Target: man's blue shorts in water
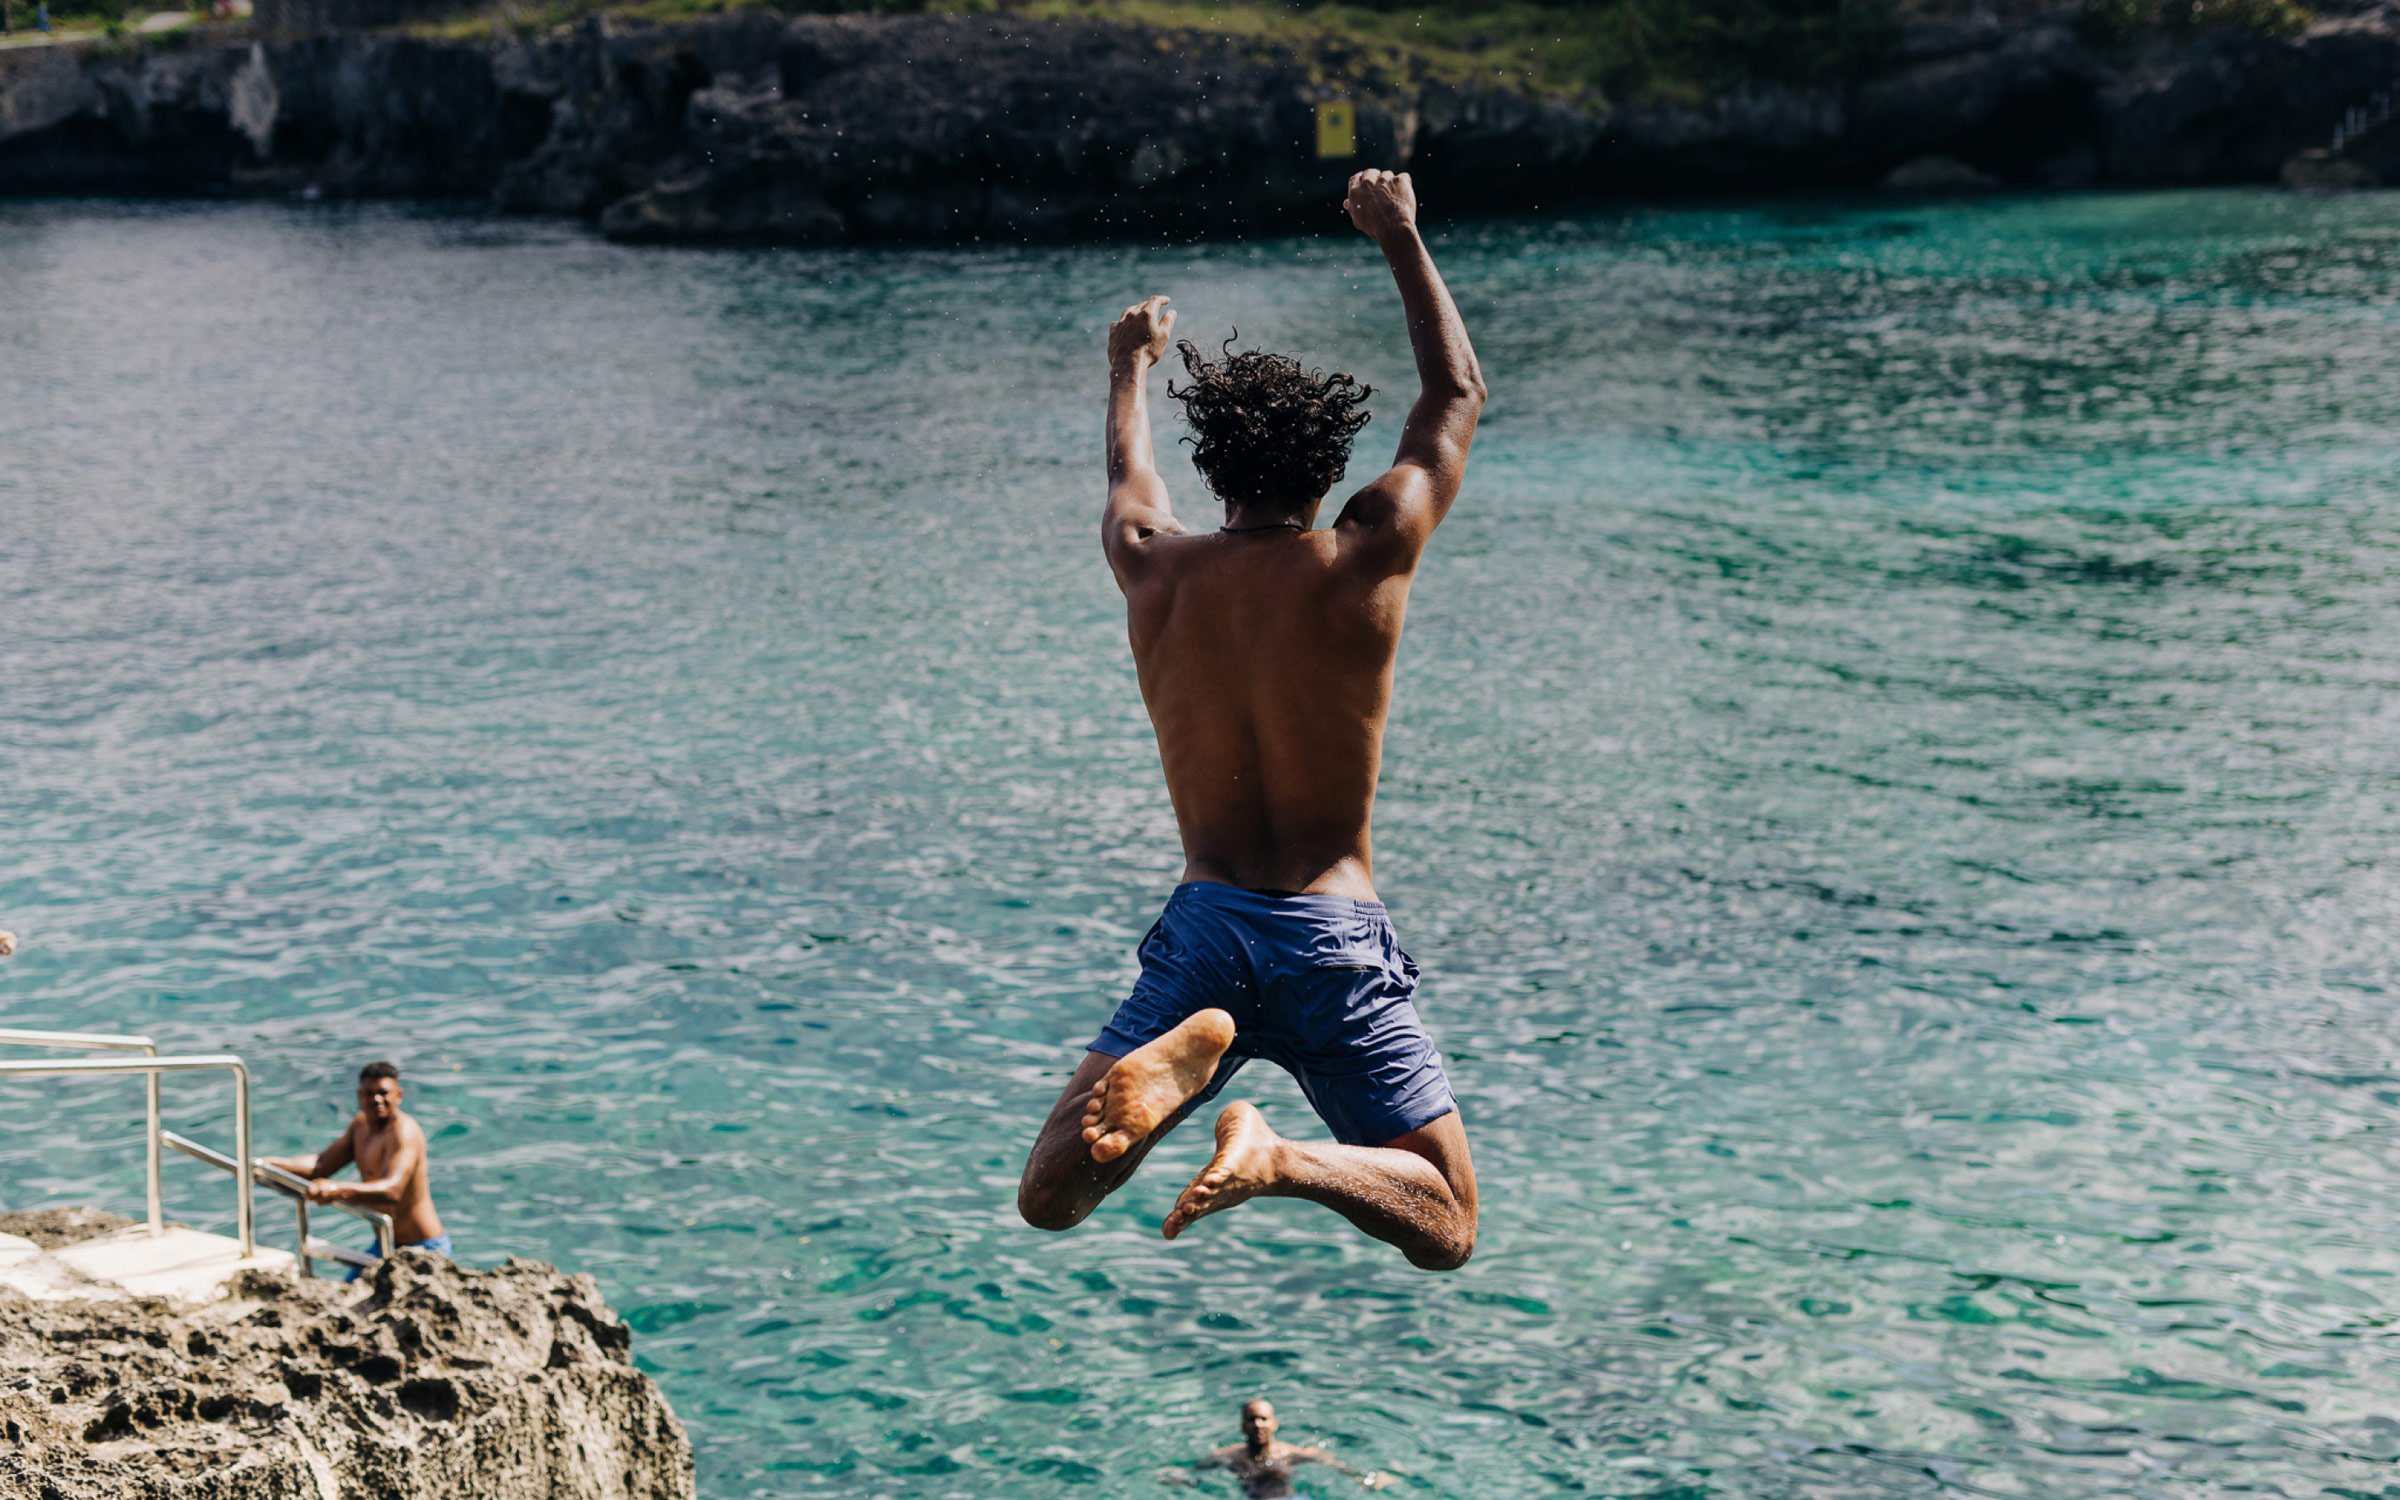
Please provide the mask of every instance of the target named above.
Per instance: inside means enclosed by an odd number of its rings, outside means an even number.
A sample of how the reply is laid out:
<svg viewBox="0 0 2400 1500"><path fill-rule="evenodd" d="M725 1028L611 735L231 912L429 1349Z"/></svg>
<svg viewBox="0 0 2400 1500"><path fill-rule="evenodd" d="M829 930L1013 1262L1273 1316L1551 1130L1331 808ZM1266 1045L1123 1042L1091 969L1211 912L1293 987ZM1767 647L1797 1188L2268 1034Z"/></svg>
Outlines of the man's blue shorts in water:
<svg viewBox="0 0 2400 1500"><path fill-rule="evenodd" d="M398 1245L397 1249L424 1249L447 1258L453 1256L453 1244L450 1236L446 1232L430 1239ZM360 1278L366 1268L353 1266L343 1279L347 1282L354 1282ZM371 1243L364 1248L368 1255L380 1259L382 1254L378 1245Z"/></svg>
<svg viewBox="0 0 2400 1500"><path fill-rule="evenodd" d="M1206 882L1180 884L1140 947L1141 977L1089 1050L1122 1057L1208 1007L1224 1008L1235 1018L1236 1038L1208 1086L1185 1107L1187 1113L1211 1100L1249 1059L1266 1058L1290 1072L1339 1142L1379 1147L1456 1109L1442 1063L1411 1002L1420 971L1400 947L1382 903L1319 895L1277 895Z"/></svg>

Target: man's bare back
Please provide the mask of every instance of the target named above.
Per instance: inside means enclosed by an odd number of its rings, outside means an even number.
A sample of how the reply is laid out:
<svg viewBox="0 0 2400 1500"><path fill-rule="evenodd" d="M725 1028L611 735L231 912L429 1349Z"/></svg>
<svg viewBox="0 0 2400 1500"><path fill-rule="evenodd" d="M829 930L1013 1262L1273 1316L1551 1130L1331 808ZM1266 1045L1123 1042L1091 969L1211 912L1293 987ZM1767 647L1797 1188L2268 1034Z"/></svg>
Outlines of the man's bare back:
<svg viewBox="0 0 2400 1500"><path fill-rule="evenodd" d="M1374 895L1371 813L1410 582L1424 546L1456 497L1485 391L1473 349L1417 229L1414 192L1406 176L1371 170L1351 179L1344 207L1383 251L1402 295L1421 384L1391 468L1345 503L1331 528L1311 527L1361 425L1364 388L1282 357L1247 351L1213 361L1182 345L1191 389L1175 390L1196 430L1195 463L1226 507L1221 529L1194 535L1174 515L1152 454L1145 377L1166 351L1174 320L1163 295L1132 306L1110 331L1109 496L1102 529L1108 561L1127 600L1130 639L1184 845L1185 877L1142 950L1143 979L1090 1050L1038 1138L1019 1190L1023 1216L1041 1228L1070 1228L1127 1178L1151 1146L1254 1056L1291 1070L1339 1144L1310 1146L1278 1136L1251 1105L1230 1104L1217 1119L1217 1156L1188 1186L1164 1225L1166 1235L1258 1195L1317 1200L1430 1269L1461 1265L1473 1247L1476 1195L1464 1134L1440 1061L1409 1003L1417 976Z"/></svg>
<svg viewBox="0 0 2400 1500"><path fill-rule="evenodd" d="M1374 898L1370 821L1410 574L1376 564L1371 541L1336 528L1304 532L1277 529L1161 537L1127 589L1131 644L1186 851L1185 879L1256 889Z"/></svg>

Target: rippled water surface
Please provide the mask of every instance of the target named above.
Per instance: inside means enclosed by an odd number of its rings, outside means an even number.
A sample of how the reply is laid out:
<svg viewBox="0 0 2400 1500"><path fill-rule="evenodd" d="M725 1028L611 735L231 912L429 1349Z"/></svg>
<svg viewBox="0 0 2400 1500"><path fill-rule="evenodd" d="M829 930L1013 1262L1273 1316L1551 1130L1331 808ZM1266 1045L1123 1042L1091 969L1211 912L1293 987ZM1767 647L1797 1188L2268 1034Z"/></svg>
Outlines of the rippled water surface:
<svg viewBox="0 0 2400 1500"><path fill-rule="evenodd" d="M1383 387L1360 468L1389 452L1409 375L1395 299L1363 239L1173 249L713 254L621 250L570 228L396 209L0 204L0 919L28 941L0 977L9 1022L133 1029L252 1060L264 1144L311 1149L336 1130L359 1061L397 1056L436 1147L440 1203L468 1261L531 1253L595 1273L694 1434L706 1496L1140 1495L1233 1430L1244 1397L1422 1496L2387 1495L2400 1483L2400 1172L2393 1008L2400 898L2400 200L2214 193L1919 206L1688 208L1448 229L1439 243L1495 388L1469 488L1419 582L1386 766L1379 871L1455 1074L1486 1189L1481 1253L1463 1273L1428 1278L1305 1204L1255 1204L1163 1245L1155 1224L1204 1151L1195 1131L1072 1237L1021 1228L1010 1200L1026 1134L1132 973L1131 949L1176 876L1175 835L1096 540L1101 326L1137 294L1173 293L1189 333L1294 346ZM140 1203L131 1083L0 1087L0 1199ZM225 1181L176 1162L168 1203L195 1223L227 1222ZM1288 1079L1252 1068L1242 1083L1286 1129L1315 1128ZM175 1122L222 1137L220 1088L172 1085Z"/></svg>

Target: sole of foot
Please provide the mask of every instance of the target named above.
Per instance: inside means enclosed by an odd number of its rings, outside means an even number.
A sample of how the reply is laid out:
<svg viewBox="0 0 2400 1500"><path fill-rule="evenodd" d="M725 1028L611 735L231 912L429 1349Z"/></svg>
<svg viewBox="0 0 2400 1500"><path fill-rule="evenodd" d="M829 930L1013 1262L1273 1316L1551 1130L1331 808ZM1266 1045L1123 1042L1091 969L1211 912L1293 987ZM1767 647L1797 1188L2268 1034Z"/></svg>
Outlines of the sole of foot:
<svg viewBox="0 0 2400 1500"><path fill-rule="evenodd" d="M1118 1059L1094 1087L1083 1118L1082 1136L1095 1163L1112 1161L1146 1139L1206 1086L1234 1038L1234 1021L1229 1012L1212 1008L1196 1013L1165 1034Z"/></svg>
<svg viewBox="0 0 2400 1500"><path fill-rule="evenodd" d="M1228 1105L1215 1123L1217 1153L1185 1189L1161 1227L1165 1238L1173 1241L1195 1220L1237 1205L1270 1188L1276 1180L1275 1152L1281 1141L1257 1109L1246 1101Z"/></svg>

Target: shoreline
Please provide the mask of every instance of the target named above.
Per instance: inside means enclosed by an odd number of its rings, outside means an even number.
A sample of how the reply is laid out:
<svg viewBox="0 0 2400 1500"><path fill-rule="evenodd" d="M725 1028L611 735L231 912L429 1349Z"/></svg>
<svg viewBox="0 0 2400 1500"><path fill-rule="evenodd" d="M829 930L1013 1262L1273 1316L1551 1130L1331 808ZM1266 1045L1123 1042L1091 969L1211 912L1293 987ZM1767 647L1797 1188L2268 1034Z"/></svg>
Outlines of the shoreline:
<svg viewBox="0 0 2400 1500"><path fill-rule="evenodd" d="M1894 191L1896 196L2007 190L2290 182L2325 188L2400 181L2400 120L2355 138L2339 159L2324 150L2343 112L2400 80L2400 5L2320 17L2291 38L2223 28L2096 46L2064 10L2007 22L1913 21L1878 68L1840 86L1741 82L1698 104L1630 103L1332 67L1324 56L1113 22L742 12L679 23L586 22L529 39L352 31L278 40L229 28L98 49L46 48L0 55L0 195L95 193L453 199L515 213L581 217L617 241L660 244L913 244L1215 238L1312 224L1358 166L1412 170L1424 198L1459 216L1533 212L1559 205ZM1345 104L1354 112L1354 154L1318 156L1317 109Z"/></svg>

